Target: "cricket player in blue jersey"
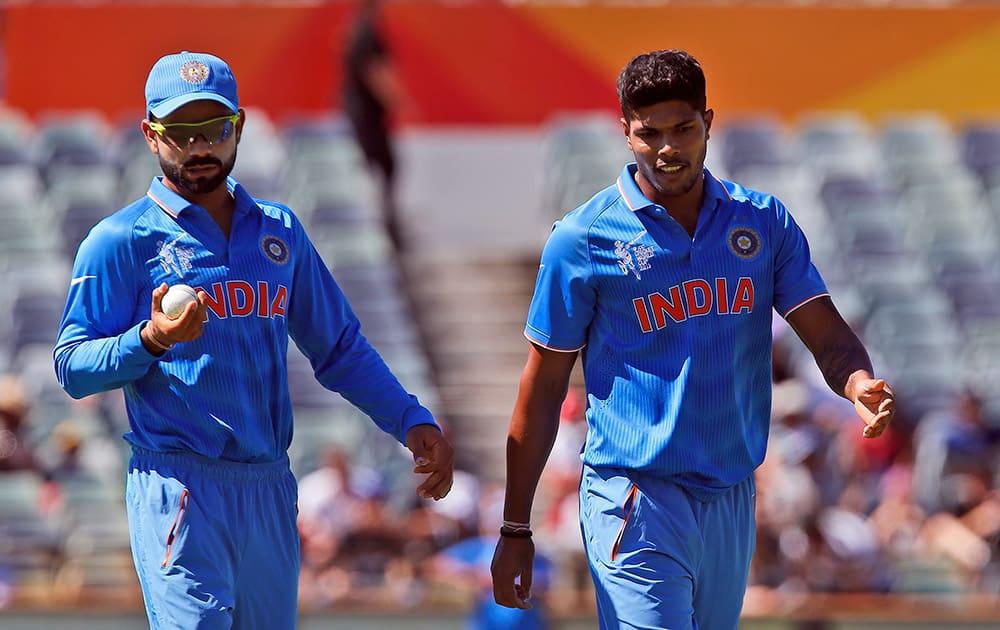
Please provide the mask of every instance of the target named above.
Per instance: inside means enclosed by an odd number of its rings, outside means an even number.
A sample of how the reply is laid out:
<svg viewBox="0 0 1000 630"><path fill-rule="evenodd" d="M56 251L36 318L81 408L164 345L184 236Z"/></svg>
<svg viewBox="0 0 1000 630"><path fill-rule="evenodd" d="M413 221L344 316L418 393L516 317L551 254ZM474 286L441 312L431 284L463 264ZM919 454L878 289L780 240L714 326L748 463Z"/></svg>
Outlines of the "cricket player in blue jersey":
<svg viewBox="0 0 1000 630"><path fill-rule="evenodd" d="M146 196L98 223L79 247L54 356L57 376L67 393L76 398L120 387L124 392L131 430L124 436L133 449L125 488L132 552L152 629L288 629L296 627L300 550L296 521L297 486L286 455L293 433L286 361L289 335L310 360L318 382L349 400L413 452L416 473L427 475L416 491L423 498L441 499L451 488L454 453L429 411L404 389L360 332L360 323L293 212L281 204L255 199L231 176L246 114L239 106L236 81L227 63L210 54L185 52L164 56L152 66L145 88L147 116L140 126L151 151L158 157L164 176L154 178ZM196 288L198 299L172 320L160 308L168 286L180 282Z"/></svg>
<svg viewBox="0 0 1000 630"><path fill-rule="evenodd" d="M706 107L705 78L700 64L686 52L673 50L642 54L627 64L617 79L624 134L636 161L624 167L617 181L556 223L544 249L525 331L530 344L507 440L507 484L504 519L492 566L495 600L509 607L529 607L533 548L530 523L534 493L558 427L559 411L577 355L581 353L587 393L588 434L583 451L580 509L584 543L595 584L600 628L731 630L737 627L756 537L754 471L764 459L769 427L771 394L772 308L785 318L810 350L831 389L854 404L868 439L880 435L895 415L892 389L876 377L864 346L838 312L810 258L807 240L784 206L772 196L715 178L703 165L714 112Z"/></svg>

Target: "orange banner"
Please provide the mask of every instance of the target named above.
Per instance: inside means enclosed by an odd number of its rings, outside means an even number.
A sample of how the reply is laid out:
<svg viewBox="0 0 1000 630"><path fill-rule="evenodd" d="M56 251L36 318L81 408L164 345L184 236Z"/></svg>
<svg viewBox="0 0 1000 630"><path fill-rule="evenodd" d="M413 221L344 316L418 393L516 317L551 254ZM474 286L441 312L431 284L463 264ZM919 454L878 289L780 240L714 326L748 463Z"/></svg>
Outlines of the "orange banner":
<svg viewBox="0 0 1000 630"><path fill-rule="evenodd" d="M815 109L854 109L870 115L907 110L937 110L953 117L1000 114L1000 87L992 80L1000 54L1000 7L910 8L873 7L839 8L747 6L641 6L410 2L385 5L384 21L390 42L417 106L408 122L416 124L536 124L559 110L615 109L614 81L620 67L635 53L656 48L687 48L701 60L709 77L709 104L727 116L768 111L790 118ZM262 108L275 116L339 106L342 43L355 7L344 3L235 4L116 2L89 4L28 3L3 7L4 96L9 104L33 115L49 110L94 108L113 119L142 115L145 73L159 55L180 50L205 50L229 60L239 80L242 103Z"/></svg>

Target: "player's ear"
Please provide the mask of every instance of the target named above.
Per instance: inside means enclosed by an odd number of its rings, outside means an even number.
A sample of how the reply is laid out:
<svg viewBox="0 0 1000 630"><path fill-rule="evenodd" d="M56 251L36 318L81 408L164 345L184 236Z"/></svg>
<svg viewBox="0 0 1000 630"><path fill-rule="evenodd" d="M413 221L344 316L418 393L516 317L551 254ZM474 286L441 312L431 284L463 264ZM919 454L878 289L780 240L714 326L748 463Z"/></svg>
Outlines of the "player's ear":
<svg viewBox="0 0 1000 630"><path fill-rule="evenodd" d="M140 124L141 129L148 146L153 154L158 155L158 144L156 136L157 135L149 126L149 119L143 119Z"/></svg>
<svg viewBox="0 0 1000 630"><path fill-rule="evenodd" d="M620 120L625 138L626 138L627 146L630 150L632 150L629 121L623 116Z"/></svg>
<svg viewBox="0 0 1000 630"><path fill-rule="evenodd" d="M242 132L246 118L245 110L241 107L238 111L240 118L236 125L236 134L235 139L237 145L240 141Z"/></svg>
<svg viewBox="0 0 1000 630"><path fill-rule="evenodd" d="M703 119L705 123L705 129L706 141L709 137L709 134L714 117L714 110L710 109L706 109L703 115Z"/></svg>

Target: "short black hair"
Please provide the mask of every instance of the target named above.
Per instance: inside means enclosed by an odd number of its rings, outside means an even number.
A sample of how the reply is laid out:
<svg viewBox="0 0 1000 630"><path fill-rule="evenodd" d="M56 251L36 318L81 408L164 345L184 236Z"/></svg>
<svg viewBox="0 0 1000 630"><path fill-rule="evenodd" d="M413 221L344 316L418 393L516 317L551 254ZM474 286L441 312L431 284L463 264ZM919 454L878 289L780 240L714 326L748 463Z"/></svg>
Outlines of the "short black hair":
<svg viewBox="0 0 1000 630"><path fill-rule="evenodd" d="M641 108L669 100L682 100L703 114L706 110L706 82L704 73L700 64L693 56L682 50L659 50L635 56L622 70L617 81L617 90L623 116L628 120Z"/></svg>

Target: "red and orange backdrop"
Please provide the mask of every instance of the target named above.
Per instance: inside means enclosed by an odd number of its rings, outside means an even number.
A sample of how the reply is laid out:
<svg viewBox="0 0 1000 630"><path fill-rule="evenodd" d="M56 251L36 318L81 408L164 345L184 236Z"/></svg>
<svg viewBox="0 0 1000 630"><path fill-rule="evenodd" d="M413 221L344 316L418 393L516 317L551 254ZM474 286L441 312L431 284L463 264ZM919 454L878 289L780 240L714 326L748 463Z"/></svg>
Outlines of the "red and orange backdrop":
<svg viewBox="0 0 1000 630"><path fill-rule="evenodd" d="M874 116L891 111L936 110L953 117L1000 115L1000 84L995 80L1000 52L1000 7L905 8L690 5L628 6L473 2L388 2L383 9L384 25L416 107L405 122L416 124L537 124L558 110L615 109L614 81L620 67L634 54L654 48L683 47L698 56L708 72L710 105L729 115L769 111L790 119L806 111L850 108ZM142 115L145 73L159 55L184 49L211 51L229 60L238 77L243 104L264 109L275 116L339 106L340 52L355 5L343 2L119 2L6 4L1 10L5 96L8 104L35 115L48 110L94 108L113 118Z"/></svg>

